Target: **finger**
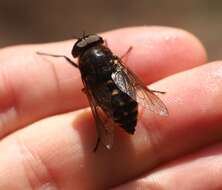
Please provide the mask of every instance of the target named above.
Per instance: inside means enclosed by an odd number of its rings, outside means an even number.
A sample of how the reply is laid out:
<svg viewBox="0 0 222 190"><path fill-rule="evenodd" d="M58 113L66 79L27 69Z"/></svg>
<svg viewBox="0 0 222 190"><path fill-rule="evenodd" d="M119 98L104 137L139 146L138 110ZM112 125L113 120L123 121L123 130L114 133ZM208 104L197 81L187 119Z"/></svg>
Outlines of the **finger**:
<svg viewBox="0 0 222 190"><path fill-rule="evenodd" d="M154 171L149 174L125 184L113 189L118 190L125 190L146 189L150 189L154 190L158 189L165 190L177 190L179 185L179 190L200 190L198 189L205 190L209 190L222 189L222 183L221 179L222 175L222 144L220 144L209 147L204 150L198 152L194 154L187 156L186 157L169 163L161 167Z"/></svg>
<svg viewBox="0 0 222 190"><path fill-rule="evenodd" d="M50 59L46 57L36 55L35 52L38 51L57 54L68 54L72 47L73 41L41 45L34 45L6 48L0 51L0 59L1 63L0 70L0 107L1 111L0 118L0 138L13 131L41 118L60 113L81 108L87 105L85 97L81 91L82 85L79 72L76 68L70 66L63 59ZM172 28L156 27L138 27L136 28L128 28L118 30L104 34L104 35L113 51L119 55L126 51L129 46L133 45L133 52L129 55L128 62L131 68L143 77L146 82L157 80L163 77L179 71L187 69L204 63L206 59L206 55L202 46L198 40L190 34L184 31Z"/></svg>
<svg viewBox="0 0 222 190"><path fill-rule="evenodd" d="M68 116L62 116L31 126L11 135L11 139L19 138L22 145L38 158L40 157L49 174L46 175L49 183L56 184L67 189L71 189L74 185L78 189L105 189L123 183L140 175L167 161L188 153L211 143L214 143L222 139L221 117L222 113L221 99L222 91L221 87L222 75L222 62L216 62L199 67L170 77L155 84L156 89L160 88L168 92L161 97L166 104L169 110L169 117L159 117L154 115L150 112L142 111L137 127L135 135L129 136L119 128L116 128L113 150L107 151L101 147L96 153L91 152L96 142L96 133L94 128L92 127L93 119L89 111L85 110ZM5 137L4 146L0 144L0 152L7 152L12 141ZM15 166L5 158L1 163L7 167ZM36 174L41 174L40 167L33 167ZM33 159L28 165L35 165L37 159ZM18 172L14 170L15 179ZM4 157L10 156L4 153Z"/></svg>
<svg viewBox="0 0 222 190"><path fill-rule="evenodd" d="M198 66L202 64L206 63L207 58L205 50L199 40L190 33L183 30L167 27L135 27L129 29L134 33L133 37L128 30L117 30L113 33L112 37L112 41L109 40L109 36L105 37L108 41L108 44L111 48L118 56L122 56L131 46L132 50L127 57L128 59L125 60L126 64L137 74L142 78L145 83L150 83L161 79L172 74Z"/></svg>

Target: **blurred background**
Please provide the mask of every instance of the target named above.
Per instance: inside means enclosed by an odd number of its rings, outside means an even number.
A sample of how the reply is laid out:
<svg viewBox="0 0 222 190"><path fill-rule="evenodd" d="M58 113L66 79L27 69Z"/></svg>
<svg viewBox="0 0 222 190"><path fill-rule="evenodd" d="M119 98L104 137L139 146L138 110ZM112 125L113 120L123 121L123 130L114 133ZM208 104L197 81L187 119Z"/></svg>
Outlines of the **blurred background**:
<svg viewBox="0 0 222 190"><path fill-rule="evenodd" d="M221 22L222 16L222 1L216 0L185 0L187 1L172 0L96 0L89 1L83 0L37 0L21 0L17 1L13 0L0 0L0 47L14 44L27 43L34 43L54 41L64 40L78 36L84 31L88 33L96 33L122 27L138 25L164 25L182 28L195 34L203 42L207 49L210 60L221 59L222 57L220 54L221 50L222 35L222 26Z"/></svg>

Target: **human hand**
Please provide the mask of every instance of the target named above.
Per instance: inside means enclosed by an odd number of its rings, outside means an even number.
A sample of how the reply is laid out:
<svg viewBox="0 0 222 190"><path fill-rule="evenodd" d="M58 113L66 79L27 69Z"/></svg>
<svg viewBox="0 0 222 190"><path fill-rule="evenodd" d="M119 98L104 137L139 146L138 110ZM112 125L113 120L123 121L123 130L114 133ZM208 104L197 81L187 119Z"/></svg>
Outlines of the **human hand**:
<svg viewBox="0 0 222 190"><path fill-rule="evenodd" d="M109 151L100 146L96 153L92 152L96 139L96 132L89 108L85 109L88 105L85 95L81 92L82 84L79 71L70 65L62 58L55 59L36 55L35 51L69 55L74 41L34 45L25 45L6 48L0 50L0 106L1 110L0 119L0 189L5 190L48 189L62 189L66 190L81 189L108 189L112 187L117 190L134 190L139 188L156 190L163 189L198 190L222 189L221 175L222 146L219 142L222 138L222 98L222 62L217 62L206 64L206 55L204 49L198 40L190 34L181 30L163 27L134 27L109 32L102 35L108 41L108 45L115 54L122 55L130 45L134 47L128 58L127 65L148 84L154 82L152 89L168 92L160 97L169 109L169 117L161 117L145 110L140 113L135 135L131 136L120 129L116 128L113 148ZM67 114L57 115L71 111L75 111Z"/></svg>

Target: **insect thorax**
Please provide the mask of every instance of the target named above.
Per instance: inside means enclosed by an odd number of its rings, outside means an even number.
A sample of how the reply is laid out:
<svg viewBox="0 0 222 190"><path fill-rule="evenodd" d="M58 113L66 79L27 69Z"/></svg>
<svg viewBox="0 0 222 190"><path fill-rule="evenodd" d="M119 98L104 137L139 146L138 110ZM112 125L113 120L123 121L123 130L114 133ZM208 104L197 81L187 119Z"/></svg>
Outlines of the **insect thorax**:
<svg viewBox="0 0 222 190"><path fill-rule="evenodd" d="M111 75L114 70L115 69L112 61L114 58L114 57L111 51L107 48L103 46L97 46L88 49L83 53L79 59L79 61L80 71L83 79L88 78L86 79L91 80L97 83L105 81L111 78Z"/></svg>

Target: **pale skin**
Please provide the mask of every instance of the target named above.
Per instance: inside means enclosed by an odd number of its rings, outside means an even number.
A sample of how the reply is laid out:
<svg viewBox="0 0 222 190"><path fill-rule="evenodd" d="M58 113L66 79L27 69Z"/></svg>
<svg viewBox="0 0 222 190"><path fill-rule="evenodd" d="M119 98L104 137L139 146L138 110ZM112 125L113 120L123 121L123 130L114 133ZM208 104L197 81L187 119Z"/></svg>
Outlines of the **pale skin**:
<svg viewBox="0 0 222 190"><path fill-rule="evenodd" d="M60 189L64 190L83 189L95 190L101 189L132 190L138 189L163 190L182 190L211 190L222 189L222 146L220 142L222 138L222 61L207 63L207 56L203 46L193 35L182 30L164 27L136 27L117 30L101 34L107 41L109 46L115 54L122 56L131 45L133 49L128 56L126 63L146 84L154 83L151 87L156 90L165 91L164 95L158 94L169 110L169 117L158 116L148 111L141 109L135 135L131 136L116 127L113 149L107 150L100 146L96 153L92 151L96 141L96 131L86 97L82 91L82 84L78 70L70 65L62 58L53 58L36 55L36 51L58 54L63 54L71 57L70 52L75 40L46 44L16 46L0 49L0 139L0 189L15 190L27 190L31 189L52 190Z"/></svg>

